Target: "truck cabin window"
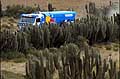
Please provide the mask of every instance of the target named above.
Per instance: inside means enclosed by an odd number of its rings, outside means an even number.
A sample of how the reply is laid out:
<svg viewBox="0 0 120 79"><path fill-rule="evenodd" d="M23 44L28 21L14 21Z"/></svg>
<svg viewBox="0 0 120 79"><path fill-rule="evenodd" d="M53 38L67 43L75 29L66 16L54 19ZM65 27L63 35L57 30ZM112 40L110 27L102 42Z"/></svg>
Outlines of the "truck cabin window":
<svg viewBox="0 0 120 79"><path fill-rule="evenodd" d="M26 17L24 15L21 19L21 22L34 23L35 19L34 17Z"/></svg>
<svg viewBox="0 0 120 79"><path fill-rule="evenodd" d="M40 22L40 18L38 18L37 17L36 22Z"/></svg>

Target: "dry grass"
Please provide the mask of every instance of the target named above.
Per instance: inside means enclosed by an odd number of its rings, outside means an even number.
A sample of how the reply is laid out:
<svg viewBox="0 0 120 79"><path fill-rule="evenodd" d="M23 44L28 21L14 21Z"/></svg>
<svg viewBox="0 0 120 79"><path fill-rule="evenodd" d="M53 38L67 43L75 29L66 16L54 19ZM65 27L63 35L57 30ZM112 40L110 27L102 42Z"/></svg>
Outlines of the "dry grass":
<svg viewBox="0 0 120 79"><path fill-rule="evenodd" d="M6 17L3 18L1 18L1 26L0 27L3 29L7 29L5 28L10 29L12 29L13 31L17 31L15 30L19 28L17 26L18 20L11 17L10 18Z"/></svg>
<svg viewBox="0 0 120 79"><path fill-rule="evenodd" d="M20 63L16 63L11 61L8 62L4 61L2 62L1 63L1 70L4 71L12 72L16 74L26 75L25 74L25 62Z"/></svg>
<svg viewBox="0 0 120 79"><path fill-rule="evenodd" d="M4 78L5 79L25 79L25 76L20 74L16 74L12 72L6 71L2 71Z"/></svg>

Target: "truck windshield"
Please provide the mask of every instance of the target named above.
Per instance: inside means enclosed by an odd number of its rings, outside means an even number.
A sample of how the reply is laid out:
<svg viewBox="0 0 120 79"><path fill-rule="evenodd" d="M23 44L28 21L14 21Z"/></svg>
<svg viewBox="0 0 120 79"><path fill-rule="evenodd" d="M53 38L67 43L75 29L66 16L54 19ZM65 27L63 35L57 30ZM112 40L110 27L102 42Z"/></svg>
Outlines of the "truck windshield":
<svg viewBox="0 0 120 79"><path fill-rule="evenodd" d="M22 22L33 23L34 23L35 19L34 17L22 17L20 21Z"/></svg>

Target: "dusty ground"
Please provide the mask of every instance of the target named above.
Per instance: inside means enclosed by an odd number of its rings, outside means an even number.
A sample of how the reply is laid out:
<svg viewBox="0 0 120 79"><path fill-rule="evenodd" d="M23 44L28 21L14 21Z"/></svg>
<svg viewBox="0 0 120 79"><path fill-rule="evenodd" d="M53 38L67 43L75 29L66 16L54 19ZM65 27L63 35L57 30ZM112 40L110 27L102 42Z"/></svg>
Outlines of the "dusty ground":
<svg viewBox="0 0 120 79"><path fill-rule="evenodd" d="M103 58L104 59L108 59L109 55L111 55L112 59L115 61L119 61L119 51L107 50L104 48L103 49L101 48L100 47L101 55Z"/></svg>
<svg viewBox="0 0 120 79"><path fill-rule="evenodd" d="M21 63L9 62L4 61L2 62L1 63L1 70L6 71L12 72L18 74L25 75L25 62Z"/></svg>
<svg viewBox="0 0 120 79"><path fill-rule="evenodd" d="M19 20L11 17L4 17L0 19L1 23L0 24L0 28L4 29L8 28L6 29L11 29L13 31L17 31L15 30L19 28L18 27L17 24Z"/></svg>
<svg viewBox="0 0 120 79"><path fill-rule="evenodd" d="M98 44L94 46L96 47L100 50L100 54L102 58L102 60L107 59L107 60L111 57L113 61L117 62L116 67L117 65L117 68L118 72L120 68L119 64L120 66L120 60L119 62L120 58L120 54L119 56L120 52L119 54L120 50L120 45L116 43L113 43L109 44L105 44L107 45L102 44ZM109 46L112 46L110 47L111 49L106 48ZM114 48L117 48L119 50L114 50ZM116 47L116 45L117 45L117 46Z"/></svg>

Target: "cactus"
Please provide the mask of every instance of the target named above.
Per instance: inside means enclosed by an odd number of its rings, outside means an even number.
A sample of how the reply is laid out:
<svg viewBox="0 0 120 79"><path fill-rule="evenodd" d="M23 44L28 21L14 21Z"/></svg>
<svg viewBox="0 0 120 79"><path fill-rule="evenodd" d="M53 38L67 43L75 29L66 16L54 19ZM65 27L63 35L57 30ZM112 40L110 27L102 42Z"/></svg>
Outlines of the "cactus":
<svg viewBox="0 0 120 79"><path fill-rule="evenodd" d="M109 78L107 79L115 79L117 78L116 63L117 62L113 62L111 58L108 62L105 58L103 62L101 58L102 57L98 54L99 52L99 51L95 49L88 46L86 46L84 50L80 51L82 49L79 49L77 45L72 44L68 44L58 49L50 49L50 52L49 49L46 49L40 52L40 56L36 57L35 56L31 56L29 59L29 62L26 63L26 75L29 79L33 78L31 79L54 79L54 74L57 70L58 72L58 79L106 79L106 73L109 72ZM59 53L57 52L58 50L59 52ZM63 49L64 47L64 51ZM43 65L44 64L46 65Z"/></svg>
<svg viewBox="0 0 120 79"><path fill-rule="evenodd" d="M48 11L53 11L54 10L51 3L49 3L48 6Z"/></svg>
<svg viewBox="0 0 120 79"><path fill-rule="evenodd" d="M4 51L7 50L11 50L22 51L23 53L23 48L25 49L33 47L37 49L47 48L54 47L60 47L62 45L70 43L78 43L79 41L75 39L78 39L78 37L82 37L89 40L88 41L88 42L91 46L93 43L100 42L107 42L119 40L119 31L120 27L117 25L120 24L116 22L118 22L117 16L112 17L112 19L110 19L106 17L99 17L95 16L87 15L87 17L80 19L80 21L74 23L66 24L65 27L59 27L59 25L55 24L49 24L51 25L44 24L40 27L34 26L29 26L24 28L20 31L16 33L17 32L13 32L9 29L10 30L2 30L0 34L1 36L0 42L1 46L0 49ZM25 43L25 47L24 45L22 46L23 41ZM115 21L114 19L115 17Z"/></svg>

